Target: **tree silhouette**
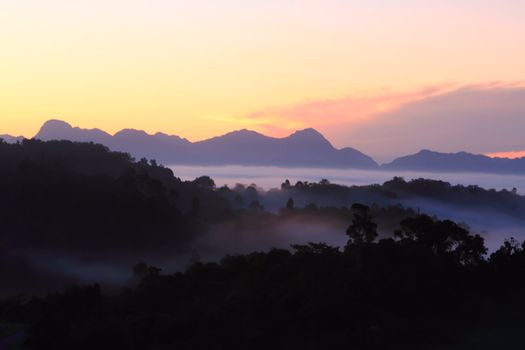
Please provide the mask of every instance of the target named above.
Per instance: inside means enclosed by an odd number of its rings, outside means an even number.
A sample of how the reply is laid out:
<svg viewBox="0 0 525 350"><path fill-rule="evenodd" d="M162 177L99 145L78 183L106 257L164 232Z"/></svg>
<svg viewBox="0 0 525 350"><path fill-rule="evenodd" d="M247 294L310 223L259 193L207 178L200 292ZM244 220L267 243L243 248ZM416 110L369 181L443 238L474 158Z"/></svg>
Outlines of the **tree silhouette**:
<svg viewBox="0 0 525 350"><path fill-rule="evenodd" d="M291 186L291 184L289 180L287 179L281 184L281 188L282 190L287 189L289 189Z"/></svg>
<svg viewBox="0 0 525 350"><path fill-rule="evenodd" d="M133 266L133 272L134 276L138 278L142 278L146 276L148 273L148 265L144 262L140 262Z"/></svg>
<svg viewBox="0 0 525 350"><path fill-rule="evenodd" d="M484 239L478 235L471 235L467 229L449 220L436 220L427 215L420 215L416 217L404 219L400 224L401 230L395 232L396 237L403 242L414 242L419 246L425 249L429 249L434 254L438 256L451 256L458 262L462 264L469 265L480 264L483 260L483 256L488 252L484 244Z"/></svg>
<svg viewBox="0 0 525 350"><path fill-rule="evenodd" d="M370 214L370 208L365 205L356 203L352 205L353 220L351 224L346 231L346 232L349 237L349 244L371 243L375 240L378 235L377 230L377 224L372 221L372 217Z"/></svg>
<svg viewBox="0 0 525 350"><path fill-rule="evenodd" d="M216 185L214 181L211 177L207 176L201 176L192 181L194 184L200 187L208 189L215 189L216 187Z"/></svg>
<svg viewBox="0 0 525 350"><path fill-rule="evenodd" d="M264 206L257 200L253 200L249 205L249 209L257 211L262 211L264 210Z"/></svg>
<svg viewBox="0 0 525 350"><path fill-rule="evenodd" d="M192 201L192 207L190 213L191 216L198 216L200 213L201 206L200 199L196 196L195 196Z"/></svg>

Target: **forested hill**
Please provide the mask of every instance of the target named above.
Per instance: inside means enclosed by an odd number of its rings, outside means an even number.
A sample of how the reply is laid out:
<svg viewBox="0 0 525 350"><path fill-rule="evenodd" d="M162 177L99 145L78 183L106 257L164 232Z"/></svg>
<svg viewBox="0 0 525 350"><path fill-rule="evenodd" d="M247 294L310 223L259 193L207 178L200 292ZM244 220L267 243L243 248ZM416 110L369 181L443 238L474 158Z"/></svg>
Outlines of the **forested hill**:
<svg viewBox="0 0 525 350"><path fill-rule="evenodd" d="M176 177L171 170L158 164L155 160L136 160L126 153L110 151L107 147L99 144L64 141L54 141L24 140L20 143L10 144L0 141L0 167L4 190L8 190L11 185L23 184L38 190L45 190L49 185L68 186L68 181L86 181L115 182L116 185L128 185L121 190L136 191L144 198L156 196L172 204L179 210L186 213L192 208L192 201L195 197L202 198L199 208L200 214L205 217L225 214L213 206L219 206L226 210L224 201L214 192L212 187L197 182L183 181ZM83 191L82 185L75 190Z"/></svg>
<svg viewBox="0 0 525 350"><path fill-rule="evenodd" d="M334 207L348 206L355 202L364 203L370 205L387 206L401 204L407 207L419 208L426 212L430 212L438 206L444 210L451 213L458 210L467 211L480 211L493 214L503 214L525 222L525 196L519 194L515 188L498 190L492 189L485 189L476 185L454 185L444 181L420 178L411 180L406 180L400 177L395 177L382 184L377 184L354 186L349 186L332 183L325 179L318 182L297 181L294 185L287 180L283 182L279 190L264 191L254 186L237 186L231 191L221 189L222 194L230 199L233 206L240 203L238 195L242 198L244 205L257 201L267 209L276 210L289 198L293 198L297 207L313 206Z"/></svg>
<svg viewBox="0 0 525 350"><path fill-rule="evenodd" d="M64 292L25 301L18 298L0 301L0 320L29 324L26 346L32 348L73 349L211 349L317 349L348 348L361 350L380 349L492 349L500 346L505 349L521 349L524 303L521 296L525 288L521 275L525 266L525 246L511 239L487 258L482 237L470 233L453 222L436 220L424 215L403 220L393 238L377 240L376 227L366 206L353 205L354 217L347 231L348 242L343 250L324 244L293 245L292 250L274 249L268 252L226 256L218 263L194 263L184 272L163 275L159 267L137 264L134 271L141 282L138 287L126 289L117 294L104 293L98 285L70 288Z"/></svg>
<svg viewBox="0 0 525 350"><path fill-rule="evenodd" d="M1 293L24 291L25 286L46 285L38 281L50 276L35 267L44 266L49 256L71 258L95 262L108 261L114 263L135 261L159 254L175 254L200 233L201 222L227 218L231 211L226 201L211 189L193 182L184 182L173 176L171 170L158 166L155 162L135 161L127 154L112 152L100 145L62 141L45 142L32 140L26 140L19 144L0 143L0 274L3 280L10 282L3 285ZM49 280L50 286L56 286L56 281Z"/></svg>

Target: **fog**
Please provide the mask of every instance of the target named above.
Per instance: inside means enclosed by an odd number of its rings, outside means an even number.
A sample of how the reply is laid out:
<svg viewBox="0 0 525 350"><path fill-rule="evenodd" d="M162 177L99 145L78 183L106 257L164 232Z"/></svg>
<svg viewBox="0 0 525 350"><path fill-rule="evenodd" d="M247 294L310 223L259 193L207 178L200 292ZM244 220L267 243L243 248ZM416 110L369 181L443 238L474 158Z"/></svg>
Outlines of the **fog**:
<svg viewBox="0 0 525 350"><path fill-rule="evenodd" d="M400 176L408 180L416 178L443 180L452 184L475 185L488 189L511 189L515 187L520 194L525 194L525 176L475 173L434 173L428 172L368 170L312 168L296 168L253 166L189 166L173 165L168 167L173 170L174 174L184 180L192 180L201 175L207 175L213 178L218 186L227 185L231 187L237 183L246 184L254 183L267 190L271 188L279 188L282 182L288 178L293 184L297 181L308 181L317 182L323 178L335 183L347 185L367 185L377 183L382 183L396 176Z"/></svg>
<svg viewBox="0 0 525 350"><path fill-rule="evenodd" d="M124 284L133 283L132 267L137 262L144 261L152 265L161 267L166 272L182 271L187 268L196 252L199 261L206 262L219 261L226 255L247 254L257 251L268 251L273 248L289 249L292 244L306 244L310 242L324 242L330 245L342 247L346 244L347 238L345 231L348 223L337 219L326 219L292 218L285 220L272 220L276 218L272 215L269 220L253 220L249 218L210 225L205 232L176 251L152 252L145 252L141 254L114 254L107 256L95 256L91 254L77 254L70 252L58 250L34 251L19 255L42 274L56 276L64 281L64 286L70 283L100 283L106 286L118 286Z"/></svg>
<svg viewBox="0 0 525 350"><path fill-rule="evenodd" d="M486 210L478 210L466 209L461 207L429 200L419 198L403 201L403 205L407 207L417 207L421 212L430 214L442 219L447 219L467 225L471 232L480 234L485 240L486 247L492 252L499 248L506 239L513 237L519 240L525 240L525 218L520 219L504 213L500 213Z"/></svg>
<svg viewBox="0 0 525 350"><path fill-rule="evenodd" d="M29 275L31 279L48 276L40 283L52 290L57 285L67 286L72 283L90 283L95 282L116 286L133 282L132 266L140 260L161 267L167 273L184 270L196 253L201 262L218 261L227 254L246 254L256 251L267 251L275 247L287 249L293 244L305 244L309 242L323 242L332 246L343 247L347 241L345 230L351 222L340 217L301 216L295 217L279 217L274 214L285 205L289 193L285 191L268 191L273 188L279 188L283 180L317 182L325 177L333 183L349 185L365 185L385 182L395 176L401 176L408 180L415 178L426 178L443 180L453 184L478 185L485 188L508 189L516 187L521 194L525 188L525 177L504 175L398 172L332 169L227 166L218 167L172 166L175 175L185 180L191 180L202 175L210 175L218 186L227 185L233 188L236 183L250 184L255 183L259 190L258 199L271 214L262 212L253 215L249 213L223 222L210 224L203 232L177 249L166 249L162 252L143 249L139 252L123 252L110 254L89 252L83 253L58 249L13 254L12 258L4 256L4 273L16 276ZM355 200L369 205L376 203L381 206L400 205L443 219L447 219L466 224L472 232L482 234L490 253L498 248L506 238L514 237L519 240L525 240L525 219L496 204L486 208L473 206L467 207L456 205L449 202L417 197L397 198L376 197L370 192L354 195L350 198L342 196L337 198L331 195L317 195L313 192L294 197L296 209L313 202L320 206L349 207ZM393 227L384 228L379 232L382 237L392 234ZM18 288L33 282L21 279ZM24 269L12 270L15 262ZM244 205L250 202L246 199Z"/></svg>
<svg viewBox="0 0 525 350"><path fill-rule="evenodd" d="M367 185L377 183L382 183L396 176L400 176L408 180L419 178L442 180L455 185L477 185L486 189L508 189L517 188L520 194L525 194L525 176L502 175L497 174L461 173L396 172L343 169L328 169L237 166L206 167L185 166L170 166L175 174L185 180L191 180L198 176L206 174L213 178L218 186L227 185L231 187L237 183L248 184L254 183L264 189L279 188L284 179L289 179L292 184L298 181L306 181L317 182L324 178L333 183L348 185ZM485 238L487 247L492 251L498 248L506 238L513 237L520 240L525 239L525 218L508 215L504 211L484 210L462 207L448 203L419 198L413 198L396 201L405 207L417 209L424 213L435 216L441 219L449 219L466 224L474 232L479 233ZM267 247L272 240L280 237L280 242L303 242L309 239L315 241L323 241L334 244L345 239L344 230L340 232L340 239L332 228L324 237L320 234L303 238L308 230L288 230L284 227L280 233L272 233L271 238L259 239L249 244L249 248ZM263 193L260 199L266 209L275 211L278 206L283 206L285 198L277 196L265 196ZM335 206L348 205L352 203L342 203L334 197L330 204L330 198L307 198L307 200L322 205L331 205ZM301 198L294 198L298 206L306 205ZM237 250L237 241L229 246ZM246 234L239 236L240 239L247 241ZM395 204L395 201L391 203L378 203L382 205ZM370 198L370 203L377 202L374 198ZM280 203L274 203L277 197Z"/></svg>
<svg viewBox="0 0 525 350"><path fill-rule="evenodd" d="M236 222L231 222L211 227L209 233L194 242L194 247L199 253L203 261L218 261L227 254L248 254L255 251L267 251L273 248L289 249L292 244L306 244L310 242L323 242L333 246L341 247L345 245L348 239L345 233L347 223L334 219L304 221L304 216L301 220L293 218L280 223L254 225L254 222L243 225Z"/></svg>

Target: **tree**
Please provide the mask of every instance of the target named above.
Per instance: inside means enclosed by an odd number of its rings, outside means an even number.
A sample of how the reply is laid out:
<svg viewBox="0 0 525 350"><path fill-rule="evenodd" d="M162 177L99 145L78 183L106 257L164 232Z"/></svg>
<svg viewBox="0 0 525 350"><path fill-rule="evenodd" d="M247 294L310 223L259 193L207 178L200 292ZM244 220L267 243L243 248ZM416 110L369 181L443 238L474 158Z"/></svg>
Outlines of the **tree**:
<svg viewBox="0 0 525 350"><path fill-rule="evenodd" d="M260 201L255 200L250 203L249 208L250 209L252 210L263 211L264 209L263 205L259 202Z"/></svg>
<svg viewBox="0 0 525 350"><path fill-rule="evenodd" d="M201 176L192 181L194 182L193 183L199 187L205 188L208 189L215 189L216 187L216 185L214 181L211 177L204 175L206 176Z"/></svg>
<svg viewBox="0 0 525 350"><path fill-rule="evenodd" d="M198 216L200 212L200 202L199 198L195 196L192 201L192 206L191 213L190 211L191 216Z"/></svg>
<svg viewBox="0 0 525 350"><path fill-rule="evenodd" d="M149 266L148 271L148 275L154 277L160 276L162 269L154 266Z"/></svg>
<svg viewBox="0 0 525 350"><path fill-rule="evenodd" d="M294 208L294 202L293 198L290 197L287 202L286 205L286 209L291 210L295 209Z"/></svg>
<svg viewBox="0 0 525 350"><path fill-rule="evenodd" d="M507 264L516 256L522 253L525 245L525 241L522 246L515 238L512 237L508 239L505 239L503 245L497 250L491 254L490 259L492 263L499 264Z"/></svg>
<svg viewBox="0 0 525 350"><path fill-rule="evenodd" d="M325 243L317 243L309 242L308 244L304 245L295 244L291 246L297 255L313 255L334 256L339 253L339 248L330 246Z"/></svg>
<svg viewBox="0 0 525 350"><path fill-rule="evenodd" d="M187 269L191 268L192 266L201 262L200 254L199 254L198 250L194 248L195 249L192 249L186 268Z"/></svg>
<svg viewBox="0 0 525 350"><path fill-rule="evenodd" d="M371 243L375 240L378 235L377 232L377 224L372 221L372 217L370 213L370 209L368 206L356 203L351 206L353 215L352 223L346 231L347 235L350 237L349 244Z"/></svg>
<svg viewBox="0 0 525 350"><path fill-rule="evenodd" d="M144 262L140 262L136 264L135 264L133 268L133 272L134 276L138 278L142 278L146 276L148 273L148 265Z"/></svg>
<svg viewBox="0 0 525 350"><path fill-rule="evenodd" d="M451 256L459 263L465 265L476 265L481 263L487 251L484 245L484 239L478 235L471 235L468 229L450 220L435 220L427 215L420 215L416 217L404 219L400 224L402 230L394 232L396 236L402 242L413 242L422 248L429 250L436 256Z"/></svg>
<svg viewBox="0 0 525 350"><path fill-rule="evenodd" d="M320 179L319 185L325 186L330 185L330 181L326 179L322 179L321 181Z"/></svg>

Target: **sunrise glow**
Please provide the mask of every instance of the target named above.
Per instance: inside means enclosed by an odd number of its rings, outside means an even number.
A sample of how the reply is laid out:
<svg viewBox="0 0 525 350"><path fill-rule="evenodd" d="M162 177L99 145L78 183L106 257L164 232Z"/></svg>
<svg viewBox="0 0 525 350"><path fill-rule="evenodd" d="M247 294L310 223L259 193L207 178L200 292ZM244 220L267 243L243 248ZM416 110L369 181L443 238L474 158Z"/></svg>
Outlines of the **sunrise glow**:
<svg viewBox="0 0 525 350"><path fill-rule="evenodd" d="M370 115L398 108L400 104L419 99L431 89L494 82L518 82L525 79L525 30L523 24L525 5L524 1L392 1L256 1L222 0L213 1L119 0L105 1L29 0L25 1L3 1L0 5L0 108L1 132L32 137L45 120L58 118L86 128L97 127L113 133L127 126L152 132L162 131L198 140L241 128L250 128L278 136L312 124L342 147L351 142L338 133L340 124L365 123ZM291 106L306 106L292 112ZM346 102L330 104L334 100Z"/></svg>
<svg viewBox="0 0 525 350"><path fill-rule="evenodd" d="M490 153L486 155L493 158L506 158L515 159L525 157L525 150L523 151L512 151L508 152Z"/></svg>

